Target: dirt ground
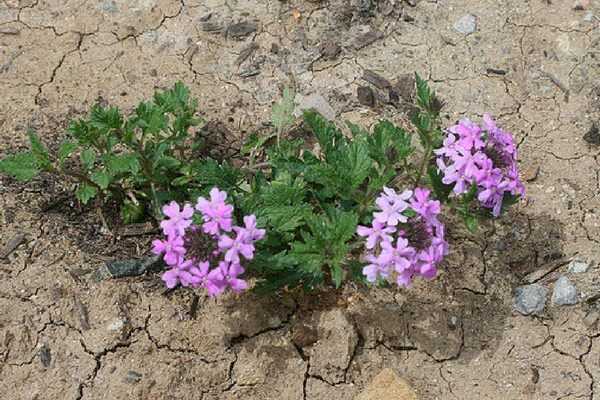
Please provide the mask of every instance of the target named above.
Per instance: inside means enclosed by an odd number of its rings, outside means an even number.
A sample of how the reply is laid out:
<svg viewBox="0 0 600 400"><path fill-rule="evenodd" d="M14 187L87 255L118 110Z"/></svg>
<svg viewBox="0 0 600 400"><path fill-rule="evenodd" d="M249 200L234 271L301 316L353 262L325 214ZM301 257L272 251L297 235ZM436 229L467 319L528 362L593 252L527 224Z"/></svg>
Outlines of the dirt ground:
<svg viewBox="0 0 600 400"><path fill-rule="evenodd" d="M386 92L386 85L364 77L367 69L393 82L416 71L429 78L446 102L448 124L463 115L477 119L488 110L516 135L529 197L505 219L487 226L475 237L450 227L452 251L438 280L418 283L410 290L370 290L352 287L310 298L291 293L270 300L250 294L211 300L200 294L197 313L190 313L195 294L181 290L165 295L158 275L97 281L93 273L105 260L146 254L149 238L109 236L92 210L80 208L68 194L68 185L44 176L25 186L0 176L0 247L21 233L25 241L0 264L0 399L351 399L383 368L389 367L408 380L422 399L600 399L600 161L600 135L591 128L600 123L600 6L597 2L564 0L422 0L0 0L0 156L26 147L26 129L35 128L50 147L58 143L70 118L84 114L95 101L107 101L128 110L157 89L181 80L191 87L206 120L220 120L230 132L227 140L237 142L269 121L269 110L284 86L294 85L299 93L323 95L338 118L368 125L382 117L401 120L407 111ZM513 309L514 288L535 280L552 291L555 279L564 274L579 290L579 304L558 307L549 300L541 316L522 316ZM456 31L455 24L469 14L475 18L476 30L467 34ZM592 265L584 274L567 273L567 263L578 258Z"/></svg>

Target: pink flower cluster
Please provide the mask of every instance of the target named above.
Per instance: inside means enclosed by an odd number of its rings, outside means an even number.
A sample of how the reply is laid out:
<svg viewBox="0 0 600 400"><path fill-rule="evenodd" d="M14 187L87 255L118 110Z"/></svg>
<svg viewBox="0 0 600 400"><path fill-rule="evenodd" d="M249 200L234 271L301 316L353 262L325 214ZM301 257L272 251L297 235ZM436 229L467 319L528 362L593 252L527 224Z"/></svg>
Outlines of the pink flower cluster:
<svg viewBox="0 0 600 400"><path fill-rule="evenodd" d="M438 168L443 172L444 176L442 180L444 184L454 184L453 192L458 195L468 192L473 184L477 186L477 198L483 207L491 209L494 216L498 216L502 208L502 204L505 194L510 194L514 196L524 196L526 190L519 178L517 160L517 150L511 134L500 129L489 115L485 113L482 127L467 119L463 119L456 125L449 128L442 147L436 151Z"/></svg>
<svg viewBox="0 0 600 400"><path fill-rule="evenodd" d="M165 237L153 241L153 254L162 255L169 269L161 276L167 287L173 288L179 285L186 287L204 287L211 296L220 294L229 288L236 292L244 291L249 285L240 276L245 272L241 264L242 259L252 260L255 250L254 243L265 236L265 230L256 228L256 219L254 215L244 216L244 227L233 226L233 206L226 203L227 193L214 187L210 192L210 200L199 197L195 208L188 204L181 207L175 200L163 207L163 212L167 218L160 223ZM202 222L200 226L193 223L193 217L196 211L200 213Z"/></svg>
<svg viewBox="0 0 600 400"><path fill-rule="evenodd" d="M444 226L437 217L440 212L440 202L429 198L431 192L427 189L417 188L413 191L407 190L399 194L391 188L384 188L383 192L376 200L376 204L379 210L374 212L372 226L359 226L357 230L358 235L366 238L366 259L369 264L363 268L363 273L369 282L375 282L379 279L384 279L390 282L395 282L400 286L408 287L416 275L430 280L437 275L437 265L448 252L448 245L444 238Z"/></svg>

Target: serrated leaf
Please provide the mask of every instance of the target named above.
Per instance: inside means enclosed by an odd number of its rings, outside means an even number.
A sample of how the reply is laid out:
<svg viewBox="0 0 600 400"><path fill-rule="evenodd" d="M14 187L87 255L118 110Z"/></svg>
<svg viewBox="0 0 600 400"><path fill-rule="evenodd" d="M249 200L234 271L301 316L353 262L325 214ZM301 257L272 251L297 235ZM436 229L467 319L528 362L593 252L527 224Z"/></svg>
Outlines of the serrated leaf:
<svg viewBox="0 0 600 400"><path fill-rule="evenodd" d="M283 96L281 102L274 104L272 108L271 120L277 132L281 133L287 128L292 125L295 119L293 115L294 107L294 100L295 94L293 90L287 87L283 91Z"/></svg>
<svg viewBox="0 0 600 400"><path fill-rule="evenodd" d="M367 145L362 141L354 140L347 148L344 152L340 162L337 166L337 174L346 178L350 189L356 189L366 178L371 173L373 161L369 156Z"/></svg>
<svg viewBox="0 0 600 400"><path fill-rule="evenodd" d="M11 176L20 181L29 181L40 172L36 157L30 152L23 152L5 158L0 161L0 172L4 173Z"/></svg>
<svg viewBox="0 0 600 400"><path fill-rule="evenodd" d="M230 191L236 188L241 178L241 174L240 170L230 165L225 162L221 163L211 159L208 159L200 161L194 162L191 169L194 182L204 188L219 187L221 190Z"/></svg>
<svg viewBox="0 0 600 400"><path fill-rule="evenodd" d="M241 148L242 154L249 154L254 151L263 147L265 143L276 136L275 134L263 135L260 136L256 134L251 134L247 139Z"/></svg>
<svg viewBox="0 0 600 400"><path fill-rule="evenodd" d="M337 265L331 265L330 271L332 279L333 282L336 288L340 288L343 278L343 273L344 273L342 268L340 265L336 264Z"/></svg>
<svg viewBox="0 0 600 400"><path fill-rule="evenodd" d="M76 191L76 196L79 201L84 204L88 203L90 199L94 198L97 195L98 191L96 187L89 185L85 183L82 183Z"/></svg>
<svg viewBox="0 0 600 400"><path fill-rule="evenodd" d="M90 169L93 167L96 160L96 155L94 150L90 148L88 148L81 152L80 157L82 164L86 169Z"/></svg>
<svg viewBox="0 0 600 400"><path fill-rule="evenodd" d="M140 166L139 161L135 153L129 153L128 154L112 155L108 155L104 157L104 161L108 171L111 175L115 175L129 172L135 174L140 170Z"/></svg>
<svg viewBox="0 0 600 400"><path fill-rule="evenodd" d="M111 176L105 172L103 171L95 171L90 175L90 179L95 183L102 189L106 189L109 185L111 180Z"/></svg>
<svg viewBox="0 0 600 400"><path fill-rule="evenodd" d="M31 148L31 152L36 159L39 167L45 169L51 166L51 164L48 152L46 148L41 141L34 131L28 130L28 135L30 142Z"/></svg>
<svg viewBox="0 0 600 400"><path fill-rule="evenodd" d="M109 131L118 129L123 125L123 120L120 112L117 107L110 107L106 108L99 105L95 105L91 111L90 117L89 126L98 130L103 135L107 134Z"/></svg>
<svg viewBox="0 0 600 400"><path fill-rule="evenodd" d="M452 191L452 186L444 184L442 180L444 175L435 167L432 166L428 168L428 173L429 179L435 195L436 199L444 203L447 201L449 196Z"/></svg>
<svg viewBox="0 0 600 400"><path fill-rule="evenodd" d="M303 112L304 122L308 125L316 137L326 158L327 159L332 152L337 148L342 146L347 143L347 141L334 123L328 120L316 112L311 110Z"/></svg>
<svg viewBox="0 0 600 400"><path fill-rule="evenodd" d="M424 109L428 110L430 106L431 102L431 97L432 93L426 81L421 78L418 73L415 73L416 87L416 94L417 104Z"/></svg>
<svg viewBox="0 0 600 400"><path fill-rule="evenodd" d="M72 141L64 141L60 146L58 150L58 159L61 165L65 160L69 158L72 153L78 148L78 144Z"/></svg>

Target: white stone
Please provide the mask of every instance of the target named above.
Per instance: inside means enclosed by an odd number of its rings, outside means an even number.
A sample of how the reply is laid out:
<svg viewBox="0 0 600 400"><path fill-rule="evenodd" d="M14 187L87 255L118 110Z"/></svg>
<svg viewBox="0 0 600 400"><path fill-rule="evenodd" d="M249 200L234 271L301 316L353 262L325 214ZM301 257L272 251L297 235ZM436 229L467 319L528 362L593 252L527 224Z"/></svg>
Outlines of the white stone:
<svg viewBox="0 0 600 400"><path fill-rule="evenodd" d="M457 31L466 35L473 33L477 30L477 19L474 15L470 14L466 14L454 23L454 29Z"/></svg>

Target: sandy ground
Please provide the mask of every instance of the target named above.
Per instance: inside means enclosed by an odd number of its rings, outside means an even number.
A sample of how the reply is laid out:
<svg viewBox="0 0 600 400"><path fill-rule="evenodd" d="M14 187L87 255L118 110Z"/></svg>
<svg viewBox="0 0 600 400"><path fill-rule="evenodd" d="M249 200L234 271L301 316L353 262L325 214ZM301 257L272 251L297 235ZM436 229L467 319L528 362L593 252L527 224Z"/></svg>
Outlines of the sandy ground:
<svg viewBox="0 0 600 400"><path fill-rule="evenodd" d="M439 280L419 283L410 290L368 290L351 287L310 298L289 294L271 300L248 294L211 301L200 294L197 313L190 315L193 292L179 291L165 295L158 276L96 281L93 272L108 258L146 253L148 238L110 238L101 228L95 213L78 207L68 195L68 186L44 176L26 186L0 177L0 245L5 245L18 234L25 234L24 243L0 263L0 399L352 399L381 369L389 366L409 381L423 399L600 399L600 352L599 303L593 300L600 292L600 150L591 125L600 121L600 6L589 1L533 0L476 1L320 0L0 0L0 156L26 147L26 128L35 128L50 147L57 144L69 119L86 112L95 101L107 101L128 110L155 90L181 80L190 86L206 119L222 121L232 143L265 126L272 102L280 97L282 87L294 84L300 94L322 94L340 119L369 124L384 116L401 120L406 110L363 76L368 69L393 82L416 71L429 78L446 102L448 124L460 116L478 118L488 110L516 135L529 197L504 220L486 226L480 234L472 237L457 229L451 234L454 247ZM521 316L512 309L514 288L534 280L550 289L562 274L578 286L580 302L573 306L554 306L549 300L542 316ZM477 29L468 35L455 30L454 24L469 13L475 17ZM567 262L578 258L592 265L584 274L567 273ZM378 100L358 102L357 88L368 87ZM65 198L49 210L46 204Z"/></svg>

